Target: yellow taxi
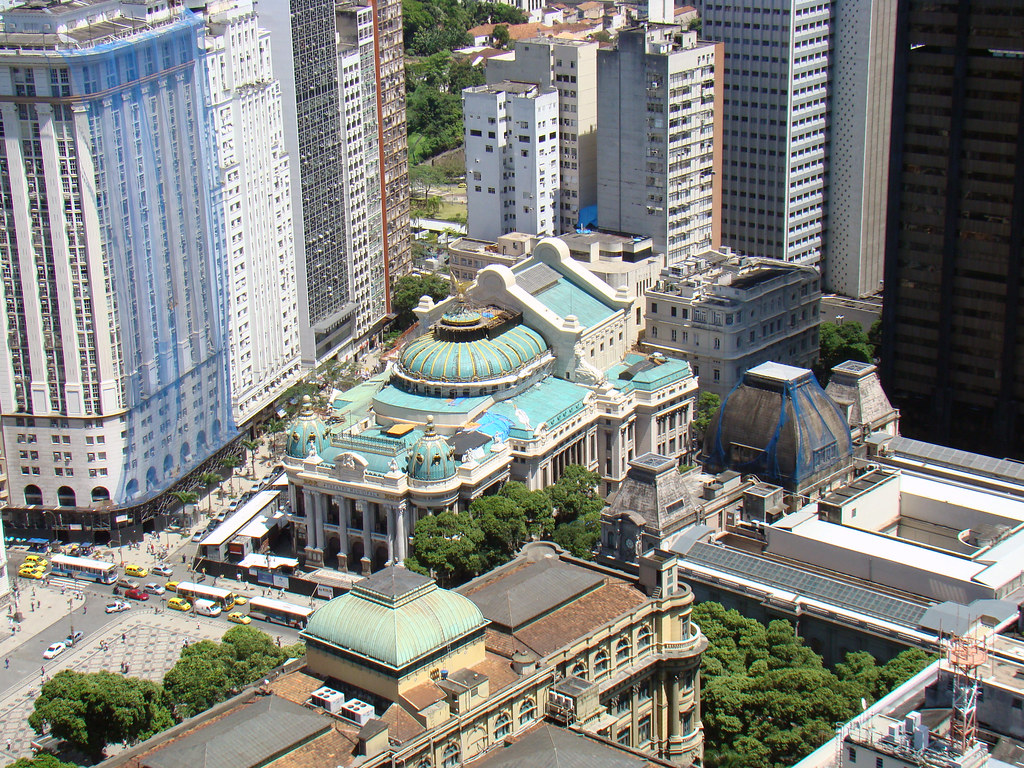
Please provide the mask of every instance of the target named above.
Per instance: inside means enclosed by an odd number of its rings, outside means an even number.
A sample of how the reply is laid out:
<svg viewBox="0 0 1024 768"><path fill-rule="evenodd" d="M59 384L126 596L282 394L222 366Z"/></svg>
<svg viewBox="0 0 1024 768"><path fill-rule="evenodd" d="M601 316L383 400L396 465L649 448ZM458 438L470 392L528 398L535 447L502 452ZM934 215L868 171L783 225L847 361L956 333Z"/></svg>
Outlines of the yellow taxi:
<svg viewBox="0 0 1024 768"><path fill-rule="evenodd" d="M25 558L22 564L24 566L32 565L33 566L44 567L49 563L46 559L34 554L28 554Z"/></svg>
<svg viewBox="0 0 1024 768"><path fill-rule="evenodd" d="M131 564L123 566L125 574L129 576L143 578L149 575L148 569L138 565Z"/></svg>
<svg viewBox="0 0 1024 768"><path fill-rule="evenodd" d="M240 612L232 612L227 615L228 621L239 624L247 625L251 623L251 617Z"/></svg>
<svg viewBox="0 0 1024 768"><path fill-rule="evenodd" d="M236 595L234 599L235 606L240 606L248 604L248 598L243 595Z"/></svg>
<svg viewBox="0 0 1024 768"><path fill-rule="evenodd" d="M29 568L21 567L18 572L20 577L32 579L43 579L45 576L45 570L42 568Z"/></svg>
<svg viewBox="0 0 1024 768"><path fill-rule="evenodd" d="M192 608L192 604L183 598L176 597L168 600L167 607L171 609L186 612L190 611Z"/></svg>
<svg viewBox="0 0 1024 768"><path fill-rule="evenodd" d="M167 581L164 586L166 591L171 592L176 592L179 581Z"/></svg>

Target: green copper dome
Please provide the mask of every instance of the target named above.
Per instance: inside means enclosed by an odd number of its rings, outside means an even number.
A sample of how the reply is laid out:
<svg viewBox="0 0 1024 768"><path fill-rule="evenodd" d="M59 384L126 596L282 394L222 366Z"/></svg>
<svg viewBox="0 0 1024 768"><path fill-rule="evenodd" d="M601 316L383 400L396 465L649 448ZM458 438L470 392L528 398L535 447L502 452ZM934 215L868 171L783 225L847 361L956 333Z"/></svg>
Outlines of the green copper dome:
<svg viewBox="0 0 1024 768"><path fill-rule="evenodd" d="M454 476L456 472L456 463L454 457L454 451L443 436L437 434L433 424L432 414L428 419L427 431L414 446L410 455L408 473L412 479L427 481L438 481L447 479Z"/></svg>
<svg viewBox="0 0 1024 768"><path fill-rule="evenodd" d="M397 566L391 566L357 583L349 593L333 599L312 614L302 637L314 645L325 645L340 652L398 671L437 652L460 644L487 623L478 607L466 597L437 587L433 580Z"/></svg>
<svg viewBox="0 0 1024 768"><path fill-rule="evenodd" d="M330 445L329 432L323 421L318 418L313 410L310 396L306 395L303 399L302 408L299 415L289 428L287 450L288 455L295 458L306 458L312 452L319 456L323 456L323 452Z"/></svg>
<svg viewBox="0 0 1024 768"><path fill-rule="evenodd" d="M400 366L409 377L435 381L454 382L472 382L502 377L517 370L544 353L547 348L545 341L537 332L523 325L516 325L491 338L440 338L434 329L405 346L400 359ZM464 319L460 315L444 319L453 327Z"/></svg>

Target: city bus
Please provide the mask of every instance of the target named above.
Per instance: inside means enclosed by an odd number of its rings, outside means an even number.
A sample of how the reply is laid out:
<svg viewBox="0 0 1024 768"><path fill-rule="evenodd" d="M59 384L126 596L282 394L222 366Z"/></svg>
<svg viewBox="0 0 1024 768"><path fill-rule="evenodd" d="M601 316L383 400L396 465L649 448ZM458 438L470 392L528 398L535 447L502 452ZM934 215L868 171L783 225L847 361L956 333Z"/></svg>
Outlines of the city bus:
<svg viewBox="0 0 1024 768"><path fill-rule="evenodd" d="M308 620L314 609L307 607L300 606L277 600L260 597L251 597L248 602L250 617L301 629L305 628Z"/></svg>
<svg viewBox="0 0 1024 768"><path fill-rule="evenodd" d="M57 554L51 558L51 575L69 577L80 580L89 580L104 584L113 584L117 577L117 566L109 562L87 558L76 557Z"/></svg>
<svg viewBox="0 0 1024 768"><path fill-rule="evenodd" d="M189 582L179 582L175 589L177 596L190 599L193 603L198 599L208 600L220 605L225 610L232 609L235 605L236 595L228 590Z"/></svg>

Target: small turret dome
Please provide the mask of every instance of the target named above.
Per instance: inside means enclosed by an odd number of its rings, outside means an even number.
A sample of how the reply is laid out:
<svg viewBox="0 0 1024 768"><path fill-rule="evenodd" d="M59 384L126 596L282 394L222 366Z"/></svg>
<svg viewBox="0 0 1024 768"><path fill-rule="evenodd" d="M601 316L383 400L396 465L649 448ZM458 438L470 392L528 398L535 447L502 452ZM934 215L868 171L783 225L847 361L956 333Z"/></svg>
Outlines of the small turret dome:
<svg viewBox="0 0 1024 768"><path fill-rule="evenodd" d="M408 472L411 478L423 481L439 481L453 477L456 472L456 464L453 449L444 437L436 433L433 422L433 416L428 416L428 422L425 434L420 439L413 447L410 458Z"/></svg>
<svg viewBox="0 0 1024 768"><path fill-rule="evenodd" d="M295 458L305 458L313 454L323 456L324 450L330 445L328 428L313 410L311 397L307 395L302 398L302 407L299 415L288 430L287 454Z"/></svg>

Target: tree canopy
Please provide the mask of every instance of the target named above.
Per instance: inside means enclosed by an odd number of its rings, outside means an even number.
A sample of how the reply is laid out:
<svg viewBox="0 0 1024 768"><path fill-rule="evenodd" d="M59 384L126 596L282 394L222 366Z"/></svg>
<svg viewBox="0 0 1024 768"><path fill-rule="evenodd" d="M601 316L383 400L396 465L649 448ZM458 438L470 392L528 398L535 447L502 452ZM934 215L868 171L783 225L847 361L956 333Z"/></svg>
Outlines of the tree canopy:
<svg viewBox="0 0 1024 768"><path fill-rule="evenodd" d="M703 391L699 394L695 413L690 425L695 439L701 440L705 434L712 417L721 405L721 399L719 395L709 391Z"/></svg>
<svg viewBox="0 0 1024 768"><path fill-rule="evenodd" d="M410 570L427 575L433 575L443 585L448 586L466 581L481 571L484 561L480 550L485 536L478 523L470 514L457 514L450 511L445 511L419 519L415 526L410 554L405 563Z"/></svg>
<svg viewBox="0 0 1024 768"><path fill-rule="evenodd" d="M54 755L47 753L42 753L29 757L22 757L7 766L7 768L80 768L77 764L67 762L60 760Z"/></svg>
<svg viewBox="0 0 1024 768"><path fill-rule="evenodd" d="M149 681L120 675L106 671L86 674L64 669L43 685L28 721L37 734L46 730L98 761L102 759L107 745L121 742L130 743L144 740L174 724L168 696L162 687Z"/></svg>
<svg viewBox="0 0 1024 768"><path fill-rule="evenodd" d="M251 626L239 625L227 631L220 642L205 640L190 645L182 650L179 660L165 675L162 685L175 703L175 714L180 719L198 714L264 677L272 670L297 653L296 647L279 647L268 634Z"/></svg>
<svg viewBox="0 0 1024 768"><path fill-rule="evenodd" d="M861 697L872 702L929 664L935 658L917 649L907 650L879 668L870 653L849 653L834 673L825 667L820 656L804 644L788 621L776 620L766 625L712 601L696 605L692 616L710 642L702 658L702 715L708 749L705 763L711 768L742 765L746 768L780 768L792 765L833 735L834 723L846 721L859 711Z"/></svg>
<svg viewBox="0 0 1024 768"><path fill-rule="evenodd" d="M815 368L815 372L820 382L824 385L830 376L832 367L848 360L870 363L874 357L874 350L868 336L858 322L848 322L838 325L824 321L820 326L819 362Z"/></svg>
<svg viewBox="0 0 1024 768"><path fill-rule="evenodd" d="M441 276L436 274L417 275L413 273L402 277L395 283L392 299L392 307L397 316L392 327L396 330L403 330L414 324L416 317L412 310L418 305L422 296L429 295L436 302L448 297L450 290L450 282Z"/></svg>

